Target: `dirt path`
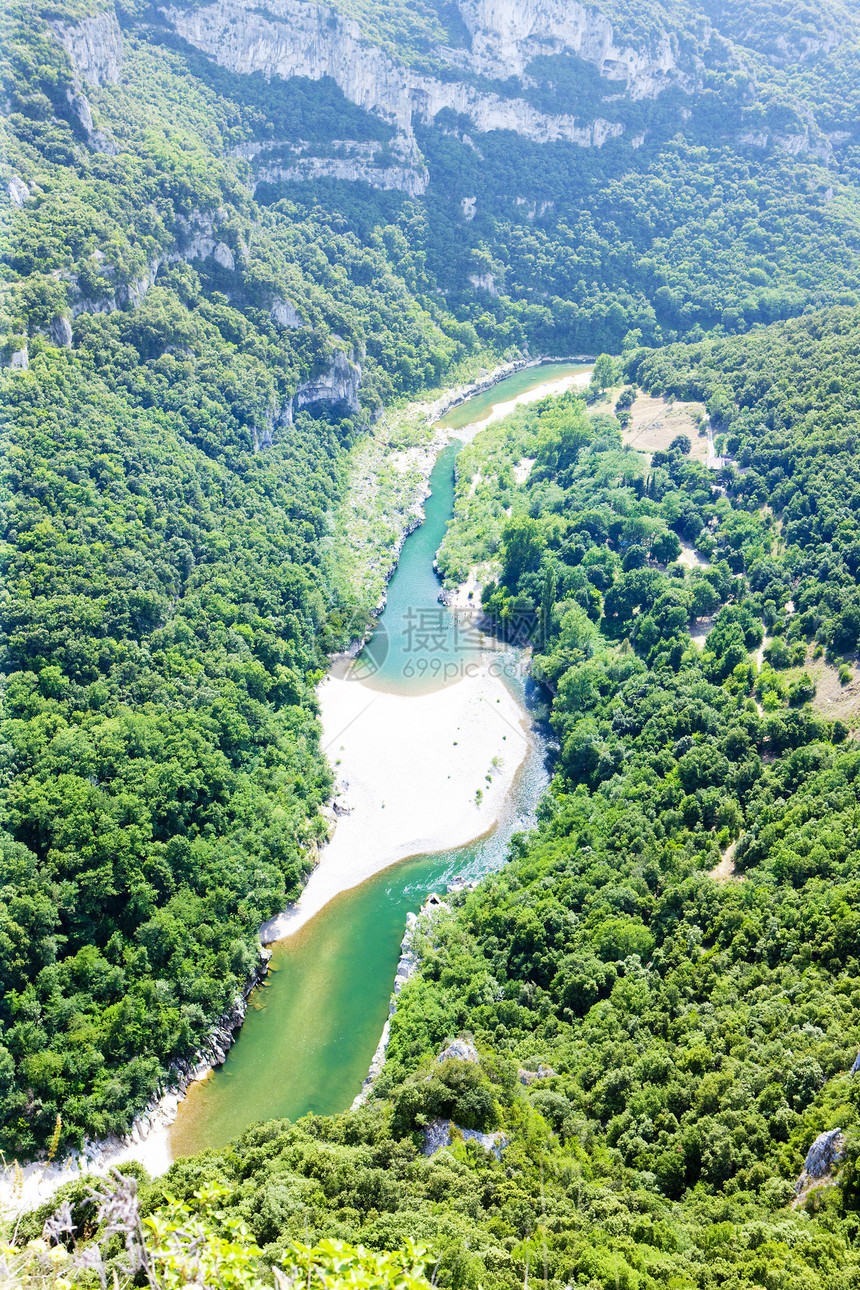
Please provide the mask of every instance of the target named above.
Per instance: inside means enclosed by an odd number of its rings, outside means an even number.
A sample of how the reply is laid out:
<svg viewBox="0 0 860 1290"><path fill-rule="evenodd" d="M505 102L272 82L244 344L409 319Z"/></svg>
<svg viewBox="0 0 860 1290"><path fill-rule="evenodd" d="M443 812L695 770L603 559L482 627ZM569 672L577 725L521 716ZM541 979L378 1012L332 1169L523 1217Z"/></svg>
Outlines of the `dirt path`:
<svg viewBox="0 0 860 1290"><path fill-rule="evenodd" d="M734 859L737 843L732 841L723 854L720 861L710 872L710 876L720 884L729 881L744 882L744 876L736 874Z"/></svg>

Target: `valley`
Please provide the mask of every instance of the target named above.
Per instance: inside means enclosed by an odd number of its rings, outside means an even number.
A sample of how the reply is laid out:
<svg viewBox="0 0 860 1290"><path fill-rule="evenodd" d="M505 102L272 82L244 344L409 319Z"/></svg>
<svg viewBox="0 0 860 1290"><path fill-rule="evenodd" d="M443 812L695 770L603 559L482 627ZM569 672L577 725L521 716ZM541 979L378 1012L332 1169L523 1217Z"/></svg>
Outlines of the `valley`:
<svg viewBox="0 0 860 1290"><path fill-rule="evenodd" d="M346 0L149 4L142 0L11 0L0 15L0 562L0 1283L31 1290L310 1287L591 1290L850 1290L857 1279L860 808L857 741L860 664L860 238L856 95L860 26L851 5L690 0L556 4L555 0Z"/></svg>

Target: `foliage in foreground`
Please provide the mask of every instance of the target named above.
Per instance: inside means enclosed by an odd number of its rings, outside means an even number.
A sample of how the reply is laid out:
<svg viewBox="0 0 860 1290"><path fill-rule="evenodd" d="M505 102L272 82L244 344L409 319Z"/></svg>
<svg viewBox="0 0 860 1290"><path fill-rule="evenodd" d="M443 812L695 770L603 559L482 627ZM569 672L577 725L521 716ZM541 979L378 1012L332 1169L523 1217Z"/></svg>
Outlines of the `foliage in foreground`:
<svg viewBox="0 0 860 1290"><path fill-rule="evenodd" d="M227 1193L221 1185L204 1186L185 1202L168 1195L160 1207L142 1214L136 1173L126 1176L116 1172L99 1188L88 1188L85 1198L75 1208L67 1199L46 1217L41 1234L26 1240L19 1237L20 1220L0 1249L0 1287L22 1290L68 1290L77 1285L111 1284L124 1290L143 1283L151 1290L178 1290L189 1285L220 1290L265 1290L274 1282L278 1290L306 1287L333 1290L348 1286L360 1290L428 1290L430 1283L424 1274L428 1254L408 1240L403 1251L373 1252L328 1238L313 1246L295 1241L285 1249L277 1267L268 1267L245 1222L218 1207Z"/></svg>

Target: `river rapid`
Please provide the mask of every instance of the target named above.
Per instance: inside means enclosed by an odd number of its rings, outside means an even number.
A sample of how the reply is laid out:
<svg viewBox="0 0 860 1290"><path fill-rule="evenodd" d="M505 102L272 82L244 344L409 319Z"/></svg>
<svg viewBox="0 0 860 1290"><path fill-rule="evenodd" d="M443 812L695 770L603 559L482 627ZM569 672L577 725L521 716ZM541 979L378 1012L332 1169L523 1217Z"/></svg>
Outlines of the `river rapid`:
<svg viewBox="0 0 860 1290"><path fill-rule="evenodd" d="M388 1013L392 984L407 913L418 909L431 891L443 892L454 879L474 880L503 865L512 833L529 827L548 780L543 740L532 730L524 744L524 754L490 830L463 846L404 859L334 897L293 933L274 944L269 979L252 994L246 1020L222 1067L191 1088L168 1137L171 1159L226 1145L253 1122L280 1117L294 1120L306 1113L330 1114L346 1110L361 1087ZM407 539L389 589L385 612L359 663L354 680L368 691L421 696L450 684L451 676L433 669L434 660L463 667L491 652L494 671L523 710L528 709L530 685L519 652L463 630L462 618L438 603L439 585L432 564L453 509L455 458L475 427L506 413L513 405L588 379L588 366L556 363L522 370L452 410L439 424L462 436L438 454L422 525ZM424 659L414 637L401 626L423 614L435 629L435 643Z"/></svg>

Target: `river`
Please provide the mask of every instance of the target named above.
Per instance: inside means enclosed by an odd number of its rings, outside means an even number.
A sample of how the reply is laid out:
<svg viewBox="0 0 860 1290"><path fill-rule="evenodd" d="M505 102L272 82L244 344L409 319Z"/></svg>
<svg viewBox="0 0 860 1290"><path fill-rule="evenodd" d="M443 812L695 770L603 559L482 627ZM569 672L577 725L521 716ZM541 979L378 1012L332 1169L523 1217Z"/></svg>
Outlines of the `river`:
<svg viewBox="0 0 860 1290"><path fill-rule="evenodd" d="M548 779L542 742L533 738L496 825L487 835L455 850L405 859L335 898L294 934L274 945L269 980L252 995L247 1018L223 1066L190 1090L170 1134L169 1149L173 1158L225 1145L255 1121L282 1117L294 1120L307 1113L330 1114L347 1109L362 1084L386 1017L407 912L418 909L430 891L443 891L455 877L477 878L503 865L512 833L529 826ZM437 457L422 525L407 539L389 589L385 611L361 661L356 679L367 688L402 694L423 694L447 680L433 675L433 659L467 659L472 652L495 647L489 640L476 641L455 614L438 604L439 585L432 565L454 505L454 461L464 442L455 440ZM589 369L580 364L553 364L523 370L452 410L439 424L461 432L539 394L541 386L582 379ZM525 704L528 687L516 650L496 646L496 662L508 688ZM436 641L423 655L414 635L402 626L417 614L431 615Z"/></svg>

